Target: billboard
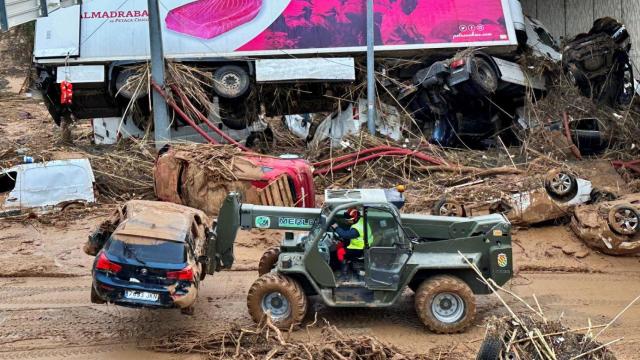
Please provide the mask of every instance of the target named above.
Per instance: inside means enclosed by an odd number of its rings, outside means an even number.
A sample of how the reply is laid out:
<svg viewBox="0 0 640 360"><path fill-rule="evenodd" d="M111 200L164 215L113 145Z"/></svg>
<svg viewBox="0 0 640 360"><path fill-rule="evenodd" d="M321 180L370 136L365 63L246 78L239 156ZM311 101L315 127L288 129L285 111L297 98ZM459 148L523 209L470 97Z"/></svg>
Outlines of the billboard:
<svg viewBox="0 0 640 360"><path fill-rule="evenodd" d="M196 57L339 53L364 51L366 44L366 0L159 0L166 57ZM451 47L513 45L516 41L507 0L374 0L376 51ZM110 59L148 58L148 14L145 0L86 0L82 3L81 22L80 57L85 58ZM62 29L48 29L53 33L66 31ZM63 19L59 26L65 27Z"/></svg>

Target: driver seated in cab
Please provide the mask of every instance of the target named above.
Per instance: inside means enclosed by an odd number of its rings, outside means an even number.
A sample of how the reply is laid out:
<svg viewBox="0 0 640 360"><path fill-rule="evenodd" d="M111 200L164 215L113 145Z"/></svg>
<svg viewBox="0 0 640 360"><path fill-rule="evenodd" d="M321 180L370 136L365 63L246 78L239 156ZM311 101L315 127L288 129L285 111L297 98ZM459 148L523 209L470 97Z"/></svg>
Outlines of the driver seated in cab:
<svg viewBox="0 0 640 360"><path fill-rule="evenodd" d="M367 223L367 241L365 241L364 219L358 209L354 208L349 208L344 214L348 228L344 228L335 223L331 225L337 235L341 241L337 246L336 255L341 265L341 278L348 278L350 264L355 260L361 259L364 255L364 250L367 243L370 247L373 241L372 232L370 227Z"/></svg>

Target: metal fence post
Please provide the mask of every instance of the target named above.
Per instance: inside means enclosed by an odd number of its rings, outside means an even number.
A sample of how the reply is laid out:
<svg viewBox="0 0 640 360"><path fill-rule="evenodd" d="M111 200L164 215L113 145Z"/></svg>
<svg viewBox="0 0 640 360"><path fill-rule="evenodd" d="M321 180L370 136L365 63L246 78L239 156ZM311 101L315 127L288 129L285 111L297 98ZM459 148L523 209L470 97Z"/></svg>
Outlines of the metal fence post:
<svg viewBox="0 0 640 360"><path fill-rule="evenodd" d="M370 134L375 134L376 130L375 122L376 116L375 98L376 96L374 49L375 42L374 35L374 4L373 0L367 0L367 101L368 105L367 118L368 129Z"/></svg>
<svg viewBox="0 0 640 360"><path fill-rule="evenodd" d="M151 58L151 70L152 80L162 88L165 86L165 69L162 39L162 32L158 0L147 0L149 13L148 17L149 21L149 34ZM157 91L153 91L152 99L153 103L153 115L155 140L156 148L160 148L171 140L170 129L167 105L163 97Z"/></svg>

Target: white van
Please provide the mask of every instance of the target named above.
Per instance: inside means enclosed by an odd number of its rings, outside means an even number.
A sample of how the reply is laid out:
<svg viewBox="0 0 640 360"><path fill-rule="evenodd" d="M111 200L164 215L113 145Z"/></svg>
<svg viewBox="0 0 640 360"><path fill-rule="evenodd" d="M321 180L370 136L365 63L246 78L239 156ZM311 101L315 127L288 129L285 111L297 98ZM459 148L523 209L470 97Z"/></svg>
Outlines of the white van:
<svg viewBox="0 0 640 360"><path fill-rule="evenodd" d="M94 188L94 175L90 163L87 159L73 159L71 160L56 160L47 162L23 164L4 170L0 173L0 217L19 215L28 211L45 212L60 208L69 203L95 203Z"/></svg>

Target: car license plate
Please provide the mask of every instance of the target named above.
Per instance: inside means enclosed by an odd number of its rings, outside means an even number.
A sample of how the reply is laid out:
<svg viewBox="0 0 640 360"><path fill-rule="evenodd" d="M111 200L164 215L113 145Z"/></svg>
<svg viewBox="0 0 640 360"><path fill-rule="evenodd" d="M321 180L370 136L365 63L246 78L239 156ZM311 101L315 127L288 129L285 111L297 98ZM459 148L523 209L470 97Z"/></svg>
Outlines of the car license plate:
<svg viewBox="0 0 640 360"><path fill-rule="evenodd" d="M126 290L124 296L125 298L135 300L151 301L155 302L159 300L159 295L154 293L139 291Z"/></svg>

